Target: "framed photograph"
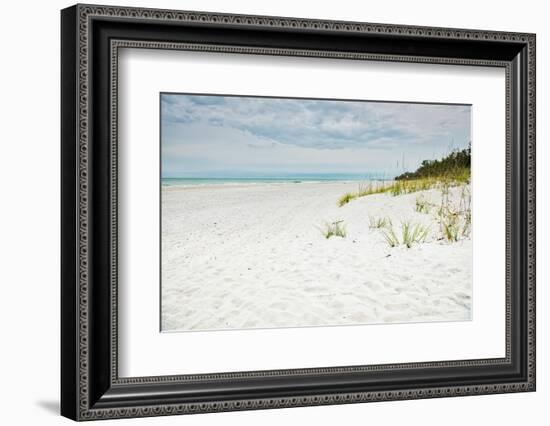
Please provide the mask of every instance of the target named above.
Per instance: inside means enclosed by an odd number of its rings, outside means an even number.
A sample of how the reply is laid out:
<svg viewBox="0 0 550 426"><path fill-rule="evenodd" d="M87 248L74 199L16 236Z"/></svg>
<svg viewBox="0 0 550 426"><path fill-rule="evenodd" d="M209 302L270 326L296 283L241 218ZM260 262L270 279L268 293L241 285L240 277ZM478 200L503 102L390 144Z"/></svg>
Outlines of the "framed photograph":
<svg viewBox="0 0 550 426"><path fill-rule="evenodd" d="M86 5L77 5L61 11L62 89L62 273L61 292L62 340L61 413L73 420L84 420L535 391L535 34Z"/></svg>

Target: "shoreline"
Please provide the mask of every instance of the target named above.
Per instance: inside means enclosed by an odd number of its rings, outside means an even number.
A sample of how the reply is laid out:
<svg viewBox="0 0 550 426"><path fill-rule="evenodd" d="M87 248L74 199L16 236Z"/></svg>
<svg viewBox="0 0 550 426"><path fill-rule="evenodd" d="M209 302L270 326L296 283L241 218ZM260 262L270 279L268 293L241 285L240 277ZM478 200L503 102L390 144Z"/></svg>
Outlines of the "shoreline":
<svg viewBox="0 0 550 426"><path fill-rule="evenodd" d="M227 182L214 182L200 183L178 184L161 184L161 188L163 191L168 190L183 190L197 188L210 188L214 189L237 188L242 188L264 186L268 187L272 186L313 185L345 184L350 185L356 184L356 190L358 186L362 184L374 182L379 183L386 182L390 182L390 180L366 180L361 180L291 180L255 181L251 180L250 182L242 181L237 181L227 180Z"/></svg>

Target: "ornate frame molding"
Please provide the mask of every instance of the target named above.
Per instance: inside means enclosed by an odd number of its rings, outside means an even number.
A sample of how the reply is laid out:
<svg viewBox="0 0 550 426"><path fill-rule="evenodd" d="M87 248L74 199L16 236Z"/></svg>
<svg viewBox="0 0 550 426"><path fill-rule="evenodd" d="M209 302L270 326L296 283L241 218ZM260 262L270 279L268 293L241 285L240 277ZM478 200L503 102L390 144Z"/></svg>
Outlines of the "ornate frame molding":
<svg viewBox="0 0 550 426"><path fill-rule="evenodd" d="M76 161L74 172L74 200L70 199L76 218L76 245L66 262L76 260L76 276L64 281L63 292L71 286L76 303L75 310L63 315L63 322L73 321L77 336L64 337L67 351L77 350L71 375L76 379L74 383L62 380L66 391L77 393L74 401L63 393L63 414L81 420L269 408L455 396L524 391L534 391L535 385L535 38L533 34L348 22L133 8L78 5L65 11L67 34L76 38L74 53L65 56L76 61L66 68L74 74L74 88L76 103L65 108L75 108L76 128L73 137L63 141L63 147L73 143L76 157L65 161ZM526 180L520 189L526 204L526 314L525 379L509 382L387 390L323 393L298 396L275 396L267 398L222 398L208 402L168 402L148 404L101 403L90 388L91 375L97 373L90 363L94 337L91 331L90 291L91 247L92 186L90 121L92 90L91 72L92 22L99 19L120 22L130 21L145 24L212 25L239 28L270 29L324 33L372 35L387 37L409 37L413 40L440 40L496 43L503 42L525 49L526 65L525 88L526 104L524 108L526 132L525 149ZM110 176L110 345L109 386L114 389L140 385L167 385L174 383L285 376L321 375L428 368L467 367L511 364L513 318L511 305L512 295L512 268L510 260L512 255L512 167L513 157L511 141L516 129L511 128L512 99L518 89L513 85L523 83L513 81L514 63L510 60L493 60L452 57L422 56L268 47L257 47L169 41L150 41L135 39L110 39L110 65ZM463 361L345 367L329 367L320 369L282 370L208 375L119 378L117 371L117 343L118 339L117 316L117 116L118 48L144 48L211 51L241 54L291 55L363 60L436 63L504 67L506 71L507 142L506 187L507 202L506 317L506 357L502 359L467 360Z"/></svg>

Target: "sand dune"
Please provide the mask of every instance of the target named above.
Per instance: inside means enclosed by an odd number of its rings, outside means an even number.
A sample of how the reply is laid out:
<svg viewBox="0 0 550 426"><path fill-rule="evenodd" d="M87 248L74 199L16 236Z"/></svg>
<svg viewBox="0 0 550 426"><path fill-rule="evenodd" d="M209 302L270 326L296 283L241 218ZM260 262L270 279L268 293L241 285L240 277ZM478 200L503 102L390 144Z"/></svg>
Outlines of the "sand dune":
<svg viewBox="0 0 550 426"><path fill-rule="evenodd" d="M337 199L346 192L357 190L357 183L327 183L291 183L236 185L210 185L190 187L164 187L162 191L162 331L261 328L408 322L469 320L471 315L472 245L470 238L453 243L437 240L440 231L433 214L415 212L415 200L420 194L437 205L442 195L438 189L397 196L380 194L359 198L339 208ZM369 216L390 217L397 230L401 221L410 221L430 226L426 243L390 248L379 229L369 229ZM343 220L347 231L346 238L325 238L319 229L324 223ZM456 199L461 188L452 188L450 196Z"/></svg>

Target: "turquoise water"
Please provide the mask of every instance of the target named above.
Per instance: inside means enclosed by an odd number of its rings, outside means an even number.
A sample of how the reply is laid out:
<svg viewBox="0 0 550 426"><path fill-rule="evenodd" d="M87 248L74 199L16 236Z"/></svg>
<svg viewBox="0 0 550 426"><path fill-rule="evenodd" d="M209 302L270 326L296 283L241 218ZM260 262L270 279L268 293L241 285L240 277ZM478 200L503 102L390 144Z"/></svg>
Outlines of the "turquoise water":
<svg viewBox="0 0 550 426"><path fill-rule="evenodd" d="M320 182L318 183L327 182L363 181L384 180L388 180L394 178L384 174L369 173L371 174L311 174L280 176L258 177L210 177L206 178L202 177L168 178L162 178L161 181L162 186L193 186L197 185L226 184L230 185L239 184L285 183Z"/></svg>

